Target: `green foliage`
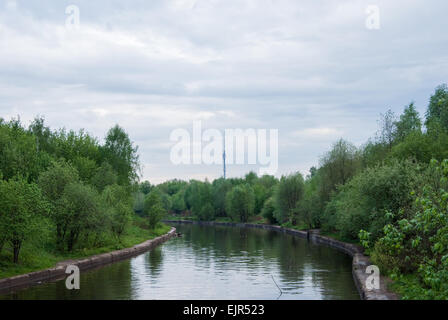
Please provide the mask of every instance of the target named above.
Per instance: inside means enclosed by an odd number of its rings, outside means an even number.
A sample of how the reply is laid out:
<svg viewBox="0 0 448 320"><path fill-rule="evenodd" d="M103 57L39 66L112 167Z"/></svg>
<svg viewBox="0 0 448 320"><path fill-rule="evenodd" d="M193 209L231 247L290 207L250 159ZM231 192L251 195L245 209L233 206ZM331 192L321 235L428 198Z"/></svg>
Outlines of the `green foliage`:
<svg viewBox="0 0 448 320"><path fill-rule="evenodd" d="M273 198L272 197L265 201L265 202L261 212L262 216L268 220L270 224L274 224L278 222L275 217L275 203Z"/></svg>
<svg viewBox="0 0 448 320"><path fill-rule="evenodd" d="M1 247L6 241L10 243L14 251L13 262L18 264L19 258L20 250L24 242L28 240L33 234L37 232L42 225L41 222L48 212L48 205L42 196L39 188L34 184L29 184L22 179L8 181L0 180L0 241Z"/></svg>
<svg viewBox="0 0 448 320"><path fill-rule="evenodd" d="M173 195L172 200L172 210L176 213L181 213L185 211L186 209L186 207L184 199L184 192L182 191L180 191Z"/></svg>
<svg viewBox="0 0 448 320"><path fill-rule="evenodd" d="M165 209L160 191L156 190L152 190L148 195L145 200L144 207L144 213L148 220L148 224L151 229L155 229L157 225L167 213L166 209Z"/></svg>
<svg viewBox="0 0 448 320"><path fill-rule="evenodd" d="M137 179L137 173L139 169L138 157L137 152L138 148L134 146L126 132L120 127L117 125L111 128L107 134L105 144L103 150L104 156L104 160L109 163L117 174L118 178L118 183L121 185L125 185L130 184Z"/></svg>
<svg viewBox="0 0 448 320"><path fill-rule="evenodd" d="M195 216L200 216L201 209L209 203L211 204L213 200L212 185L207 181L203 182L194 180L193 179L185 190L184 198L187 209L190 209Z"/></svg>
<svg viewBox="0 0 448 320"><path fill-rule="evenodd" d="M92 187L79 182L75 182L67 185L65 188L61 198L57 202L56 211L61 222L58 230L63 251L66 247L67 251L72 251L80 239L80 236L88 237L92 234L96 237L106 224L106 217L104 213L100 208L99 203L99 196L96 190Z"/></svg>
<svg viewBox="0 0 448 320"><path fill-rule="evenodd" d="M403 114L400 116L400 120L395 123L396 130L395 133L395 138L397 141L401 141L411 134L416 132L421 134L421 129L422 125L421 120L419 114L416 109L414 103L411 103L409 106L405 107Z"/></svg>
<svg viewBox="0 0 448 320"><path fill-rule="evenodd" d="M353 177L360 168L360 158L359 153L355 146L348 142L342 139L340 139L333 145L332 150L325 155L320 161L321 165L319 174L321 175L322 182L320 185L320 198L323 203L329 200L330 196L336 189L339 185L343 185Z"/></svg>
<svg viewBox="0 0 448 320"><path fill-rule="evenodd" d="M139 192L135 192L133 196L134 196L134 200L133 209L137 214L143 214L144 207L145 195L143 192L137 191Z"/></svg>
<svg viewBox="0 0 448 320"><path fill-rule="evenodd" d="M387 212L396 212L400 208L406 208L410 206L412 201L410 193L418 185L419 181L418 177L420 170L420 166L408 161L393 161L389 164L379 165L367 169L358 174L348 183L340 188L337 193L326 207L324 219L327 226L332 226L341 232L342 237L349 239L357 239L360 230L365 230L370 233L373 241L382 235L383 228L391 219Z"/></svg>
<svg viewBox="0 0 448 320"><path fill-rule="evenodd" d="M413 192L414 207L405 214L403 210L398 210L396 221L384 226L384 236L376 243L374 259L385 269L393 272L395 277L399 279L402 274L414 272L421 287L426 288L423 297L433 299L448 299L448 191L448 159L440 163L434 160L427 172L428 182L420 192Z"/></svg>
<svg viewBox="0 0 448 320"><path fill-rule="evenodd" d="M446 84L444 84L436 88L435 93L431 96L430 101L426 115L426 120L425 124L428 128L439 125L443 130L448 130L448 88Z"/></svg>
<svg viewBox="0 0 448 320"><path fill-rule="evenodd" d="M133 212L132 209L133 199L129 191L126 187L120 186L115 184L106 187L101 195L103 205L102 210L106 210L105 211L109 218L108 220L112 233L119 238L123 235L129 224L132 219Z"/></svg>
<svg viewBox="0 0 448 320"><path fill-rule="evenodd" d="M247 222L249 218L254 214L255 200L254 192L252 187L248 184L244 184L235 186L226 196L226 210L228 214L234 221L243 222Z"/></svg>
<svg viewBox="0 0 448 320"><path fill-rule="evenodd" d="M305 181L303 197L298 203L295 209L295 213L299 222L305 225L309 228L321 227L322 213L324 209L324 205L320 197L319 189L321 181L320 173L315 172Z"/></svg>
<svg viewBox="0 0 448 320"><path fill-rule="evenodd" d="M110 164L106 162L103 162L100 167L99 167L94 170L91 170L95 173L94 174L91 180L93 185L96 187L99 192L101 192L108 186L116 184L118 181L117 175Z"/></svg>
<svg viewBox="0 0 448 320"><path fill-rule="evenodd" d="M2 172L3 178L7 180L17 176L25 177L30 182L34 180L37 176L39 169L38 165L39 161L37 150L36 139L22 127L19 120L13 120L8 123L0 123L0 172Z"/></svg>
<svg viewBox="0 0 448 320"><path fill-rule="evenodd" d="M212 185L213 187L212 195L213 201L214 210L217 217L224 217L227 215L226 208L226 194L231 190L233 186L231 182L231 181L221 178L213 181Z"/></svg>
<svg viewBox="0 0 448 320"><path fill-rule="evenodd" d="M296 223L296 218L295 210L298 204L298 201L302 199L303 194L304 190L304 181L302 175L299 173L295 173L297 174L286 176L282 176L274 192L275 213L276 220L282 223L288 221L290 221L294 226Z"/></svg>
<svg viewBox="0 0 448 320"><path fill-rule="evenodd" d="M214 219L215 217L214 209L211 203L209 202L208 202L201 208L198 215L198 219L204 221L210 221Z"/></svg>
<svg viewBox="0 0 448 320"><path fill-rule="evenodd" d="M140 182L139 188L140 192L141 192L145 195L149 194L150 190L151 192L152 186L149 181L145 181L141 183Z"/></svg>

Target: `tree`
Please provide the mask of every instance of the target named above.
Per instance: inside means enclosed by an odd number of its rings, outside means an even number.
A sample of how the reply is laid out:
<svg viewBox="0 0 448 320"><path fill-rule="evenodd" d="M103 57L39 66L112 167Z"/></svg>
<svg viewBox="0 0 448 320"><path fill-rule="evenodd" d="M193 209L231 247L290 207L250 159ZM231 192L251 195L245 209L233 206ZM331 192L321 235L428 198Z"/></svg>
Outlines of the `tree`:
<svg viewBox="0 0 448 320"><path fill-rule="evenodd" d="M150 190L151 192L152 187L149 181L145 181L141 183L139 187L141 192L145 195L149 194Z"/></svg>
<svg viewBox="0 0 448 320"><path fill-rule="evenodd" d="M4 179L10 179L17 176L21 176L26 178L29 183L36 180L38 172L38 161L36 139L28 132L23 129L19 120L12 120L8 123L0 123L0 170L2 173Z"/></svg>
<svg viewBox="0 0 448 320"><path fill-rule="evenodd" d="M118 184L123 185L129 184L136 180L138 176L139 162L137 152L138 148L134 146L126 132L120 127L116 125L108 131L104 147L103 146L105 160L110 164L118 176Z"/></svg>
<svg viewBox="0 0 448 320"><path fill-rule="evenodd" d="M5 240L10 242L13 249L13 262L18 264L20 251L24 241L30 238L31 235L39 230L40 222L48 211L48 206L36 184L28 184L24 179L7 180L0 180L0 243L1 246Z"/></svg>
<svg viewBox="0 0 448 320"><path fill-rule="evenodd" d="M276 218L274 217L276 216L275 211L275 202L273 198L271 197L265 202L261 212L262 216L268 220L270 224L273 224L277 222Z"/></svg>
<svg viewBox="0 0 448 320"><path fill-rule="evenodd" d="M148 217L148 225L150 229L154 229L156 228L158 224L166 214L166 210L160 205L155 205L150 208L146 213Z"/></svg>
<svg viewBox="0 0 448 320"><path fill-rule="evenodd" d="M61 239L69 252L73 250L80 237L83 232L87 238L92 232L95 236L105 225L106 219L100 208L99 196L96 190L92 187L79 182L75 182L67 185L64 190L62 197L57 202L56 212L62 223L60 225Z"/></svg>
<svg viewBox="0 0 448 320"><path fill-rule="evenodd" d="M405 137L414 132L421 132L421 122L419 114L415 108L413 101L409 106L405 107L403 114L400 117L399 121L395 122L396 132L395 134L398 141L401 141L405 139Z"/></svg>
<svg viewBox="0 0 448 320"><path fill-rule="evenodd" d="M428 129L434 125L439 124L442 129L448 130L448 88L446 84L444 84L437 87L434 94L431 96L430 101L426 114L426 119L425 124Z"/></svg>
<svg viewBox="0 0 448 320"><path fill-rule="evenodd" d="M321 194L322 202L328 201L331 193L336 190L336 186L344 184L356 173L360 166L359 153L354 145L342 139L340 139L333 145L332 150L325 155L321 160L321 166L320 170L322 174Z"/></svg>
<svg viewBox="0 0 448 320"><path fill-rule="evenodd" d="M116 235L118 239L124 233L132 218L132 207L133 201L132 197L126 187L120 186L115 184L106 187L103 192L101 196L105 207L103 210L107 210L110 226L112 233Z"/></svg>
<svg viewBox="0 0 448 320"><path fill-rule="evenodd" d="M101 193L107 186L111 185L116 184L118 179L117 180L117 175L110 164L106 162L103 162L99 168L97 168L95 173L93 177L92 178L92 183Z"/></svg>
<svg viewBox="0 0 448 320"><path fill-rule="evenodd" d="M213 205L209 202L202 207L201 208L198 215L199 220L204 221L210 221L214 219L215 215Z"/></svg>
<svg viewBox="0 0 448 320"><path fill-rule="evenodd" d="M172 208L175 213L181 213L185 211L186 209L186 207L184 199L184 193L183 191L179 191L179 192L173 195L172 200Z"/></svg>
<svg viewBox="0 0 448 320"><path fill-rule="evenodd" d="M296 219L294 215L294 211L297 206L299 200L301 200L303 195L304 189L304 181L302 175L299 173L287 176L282 176L274 192L275 209L275 216L276 220L283 223L288 220L295 225L296 223Z"/></svg>
<svg viewBox="0 0 448 320"><path fill-rule="evenodd" d="M152 190L148 195L145 200L144 207L144 215L148 218L148 222L150 229L154 229L161 220L166 213L166 209L164 208L161 196L159 190Z"/></svg>
<svg viewBox="0 0 448 320"><path fill-rule="evenodd" d="M393 111L389 109L385 114L380 114L380 121L379 119L380 131L376 134L378 135L377 139L378 139L380 143L384 144L390 150L392 147L396 133L396 128L395 124L396 122L396 116Z"/></svg>
<svg viewBox="0 0 448 320"><path fill-rule="evenodd" d="M241 222L247 222L250 216L254 215L255 199L253 190L251 186L247 184L237 185L227 194L226 201L227 212L232 219L233 220Z"/></svg>
<svg viewBox="0 0 448 320"><path fill-rule="evenodd" d="M212 202L214 207L214 211L217 217L226 217L226 195L233 187L231 182L228 179L220 178L213 181L212 186Z"/></svg>
<svg viewBox="0 0 448 320"><path fill-rule="evenodd" d="M56 240L58 248L62 250L63 247L64 231L66 223L66 212L57 209L60 204L59 201L64 194L65 188L70 184L79 181L78 173L72 166L64 161L57 161L59 162L54 162L50 168L39 176L38 182L43 194L48 200L51 205L51 212L50 216L56 227Z"/></svg>

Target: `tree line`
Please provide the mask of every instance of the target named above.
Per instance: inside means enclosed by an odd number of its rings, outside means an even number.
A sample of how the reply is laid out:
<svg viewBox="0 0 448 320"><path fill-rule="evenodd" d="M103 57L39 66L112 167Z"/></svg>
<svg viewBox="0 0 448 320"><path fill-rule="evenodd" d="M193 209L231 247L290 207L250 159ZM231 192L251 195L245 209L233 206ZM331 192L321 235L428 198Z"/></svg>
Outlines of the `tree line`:
<svg viewBox="0 0 448 320"><path fill-rule="evenodd" d="M49 252L70 253L77 249L101 247L108 243L119 243L136 216L133 210L134 194L136 190L140 165L137 153L137 148L123 129L117 125L109 129L102 145L96 138L82 130L77 132L63 129L53 130L44 124L44 119L38 117L26 128L19 119L5 120L0 118L0 267L7 267L6 259L10 259L17 264L23 247L31 243L37 248L44 247Z"/></svg>
<svg viewBox="0 0 448 320"><path fill-rule="evenodd" d="M297 172L280 178L266 175L261 177L252 172L243 178L217 179L212 182L192 180L188 181L172 180L153 187L148 181L141 183L135 197L134 208L136 212L146 212L148 198L162 210L199 220L230 220L240 222L253 222L268 223L303 229L319 228L323 232L347 241L360 242L377 265L394 279L398 290L404 298L448 299L448 192L448 87L441 84L430 98L426 113L422 119L413 103L408 104L398 117L390 109L380 116L378 133L359 148L344 139L337 140L328 152L321 157L318 165L312 168L306 177Z"/></svg>

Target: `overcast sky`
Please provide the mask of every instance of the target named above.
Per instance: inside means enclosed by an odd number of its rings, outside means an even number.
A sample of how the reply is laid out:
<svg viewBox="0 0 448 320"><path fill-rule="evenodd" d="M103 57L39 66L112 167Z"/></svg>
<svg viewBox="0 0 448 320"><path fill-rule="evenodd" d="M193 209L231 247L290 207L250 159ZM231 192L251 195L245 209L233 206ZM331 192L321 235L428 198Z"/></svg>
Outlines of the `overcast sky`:
<svg viewBox="0 0 448 320"><path fill-rule="evenodd" d="M175 129L182 128L192 131L193 120L201 120L205 128L279 129L279 175L299 171L306 174L335 140L342 137L359 146L376 133L378 116L389 108L399 114L410 101L415 101L419 111L423 114L430 96L437 85L448 82L448 1L444 0L339 0L120 0L72 1L52 0L0 0L0 116L8 120L19 115L26 125L37 115L43 115L51 128L84 129L103 140L108 129L116 123L123 127L138 146L143 169L143 178L155 183L174 178L215 179L223 173L218 165L173 165L170 161L170 133ZM80 24L78 29L66 28L66 6L74 4L80 9ZM374 4L380 9L380 29L366 28L366 7ZM229 166L228 176L240 176L257 166Z"/></svg>

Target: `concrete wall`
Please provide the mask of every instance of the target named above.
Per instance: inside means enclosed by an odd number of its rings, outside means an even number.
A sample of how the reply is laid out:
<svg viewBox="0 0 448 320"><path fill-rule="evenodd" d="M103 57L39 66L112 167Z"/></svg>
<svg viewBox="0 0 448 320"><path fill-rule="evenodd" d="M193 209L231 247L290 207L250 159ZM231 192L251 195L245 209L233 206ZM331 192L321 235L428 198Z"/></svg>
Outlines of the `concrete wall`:
<svg viewBox="0 0 448 320"><path fill-rule="evenodd" d="M162 243L175 236L176 236L176 229L171 227L171 230L166 234L126 249L118 250L77 260L69 260L58 263L55 267L48 269L29 273L8 278L0 279L0 293L4 294L8 292L12 289L17 289L34 285L44 282L52 281L62 279L69 275L64 273L68 265L75 265L79 267L80 271L84 271L96 268L115 262L133 257L152 249Z"/></svg>
<svg viewBox="0 0 448 320"><path fill-rule="evenodd" d="M369 275L365 272L367 267L372 264L369 258L363 254L363 248L357 245L336 240L332 238L320 235L318 230L302 231L286 228L279 226L258 224L223 222L208 222L183 220L181 221L163 221L169 223L197 224L200 225L214 225L240 227L244 227L257 228L277 231L308 239L314 243L329 246L345 253L349 255L353 258L352 263L352 272L354 281L361 298L365 300L394 300L398 299L397 295L387 290L388 279L384 277L380 277L380 289L376 290L368 290L366 287L366 280Z"/></svg>

